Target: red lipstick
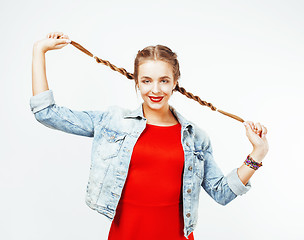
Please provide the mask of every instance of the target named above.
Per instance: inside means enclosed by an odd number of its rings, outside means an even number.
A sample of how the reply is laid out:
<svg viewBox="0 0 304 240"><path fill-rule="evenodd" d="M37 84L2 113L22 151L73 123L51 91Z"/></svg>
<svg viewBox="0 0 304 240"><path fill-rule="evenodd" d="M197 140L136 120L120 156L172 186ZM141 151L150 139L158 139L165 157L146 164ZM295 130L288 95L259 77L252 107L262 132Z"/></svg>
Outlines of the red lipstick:
<svg viewBox="0 0 304 240"><path fill-rule="evenodd" d="M150 100L153 102L159 102L164 98L162 97L150 97L149 95Z"/></svg>

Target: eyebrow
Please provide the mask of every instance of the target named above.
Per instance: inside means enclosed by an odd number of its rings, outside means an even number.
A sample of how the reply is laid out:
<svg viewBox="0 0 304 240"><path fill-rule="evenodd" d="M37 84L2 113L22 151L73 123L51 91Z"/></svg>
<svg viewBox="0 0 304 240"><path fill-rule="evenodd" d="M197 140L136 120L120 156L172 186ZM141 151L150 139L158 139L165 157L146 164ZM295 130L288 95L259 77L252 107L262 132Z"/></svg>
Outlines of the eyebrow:
<svg viewBox="0 0 304 240"><path fill-rule="evenodd" d="M166 78L170 79L170 77L168 76L163 76L159 78L161 79L165 79ZM143 76L140 78L144 79L142 78L152 79L150 77L146 76Z"/></svg>

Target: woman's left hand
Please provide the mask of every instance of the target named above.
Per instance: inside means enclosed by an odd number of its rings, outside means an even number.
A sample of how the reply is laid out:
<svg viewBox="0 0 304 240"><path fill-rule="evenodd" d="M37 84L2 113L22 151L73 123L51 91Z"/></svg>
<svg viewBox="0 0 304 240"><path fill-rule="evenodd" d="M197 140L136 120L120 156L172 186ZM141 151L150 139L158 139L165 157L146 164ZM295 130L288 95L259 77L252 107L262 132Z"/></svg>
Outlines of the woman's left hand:
<svg viewBox="0 0 304 240"><path fill-rule="evenodd" d="M267 133L267 129L263 124L262 126L259 122L255 124L251 121L247 121L243 123L246 129L246 135L251 143L253 147L253 150L251 154L250 154L253 159L259 162L261 162L267 153L269 148L268 142L266 138Z"/></svg>

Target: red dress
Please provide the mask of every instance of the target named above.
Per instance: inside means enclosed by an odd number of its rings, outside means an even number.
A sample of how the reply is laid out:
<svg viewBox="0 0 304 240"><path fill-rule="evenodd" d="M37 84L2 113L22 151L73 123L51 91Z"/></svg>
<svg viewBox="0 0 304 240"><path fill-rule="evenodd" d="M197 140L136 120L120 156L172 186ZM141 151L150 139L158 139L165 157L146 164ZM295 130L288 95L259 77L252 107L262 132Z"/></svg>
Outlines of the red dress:
<svg viewBox="0 0 304 240"><path fill-rule="evenodd" d="M179 123L172 126L160 126L148 124L135 145L133 150L127 178L122 193L109 233L108 240L185 240L186 238L183 233L184 221L183 223L182 192L182 178L184 163L184 154L181 142L181 125ZM193 232L188 236L190 240L194 240Z"/></svg>

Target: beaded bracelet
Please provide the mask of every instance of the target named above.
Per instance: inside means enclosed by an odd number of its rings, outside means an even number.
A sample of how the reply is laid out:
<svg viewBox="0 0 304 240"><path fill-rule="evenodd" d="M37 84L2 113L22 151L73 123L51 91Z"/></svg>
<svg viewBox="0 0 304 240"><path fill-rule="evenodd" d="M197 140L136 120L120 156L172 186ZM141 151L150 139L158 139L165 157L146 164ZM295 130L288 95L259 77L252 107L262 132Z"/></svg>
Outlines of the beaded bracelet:
<svg viewBox="0 0 304 240"><path fill-rule="evenodd" d="M256 170L260 167L262 166L262 162L260 163L257 162L253 160L250 156L249 154L244 162L245 164L246 165L255 170Z"/></svg>

